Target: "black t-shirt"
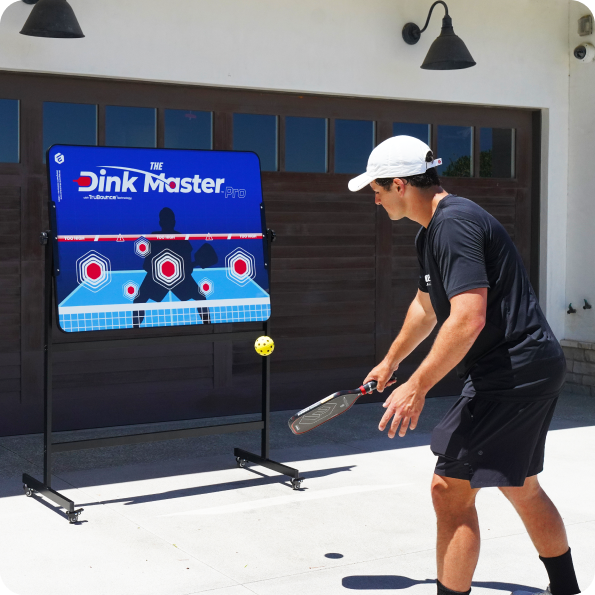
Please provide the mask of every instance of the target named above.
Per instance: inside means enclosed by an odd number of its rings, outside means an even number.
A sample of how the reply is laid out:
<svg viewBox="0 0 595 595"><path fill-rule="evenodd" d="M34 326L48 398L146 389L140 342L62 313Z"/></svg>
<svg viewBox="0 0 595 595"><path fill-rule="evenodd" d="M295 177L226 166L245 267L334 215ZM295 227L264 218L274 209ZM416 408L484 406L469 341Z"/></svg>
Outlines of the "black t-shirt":
<svg viewBox="0 0 595 595"><path fill-rule="evenodd" d="M420 267L419 289L429 294L439 325L450 316L450 299L463 292L478 288L488 288L486 324L471 348L456 368L458 376L465 379L464 395L479 394L495 398L545 398L557 392L565 378L553 378L549 375L563 357L561 348L542 312L517 249L501 224L492 216L472 201L455 195L449 195L440 201L427 229L422 227L415 238Z"/></svg>

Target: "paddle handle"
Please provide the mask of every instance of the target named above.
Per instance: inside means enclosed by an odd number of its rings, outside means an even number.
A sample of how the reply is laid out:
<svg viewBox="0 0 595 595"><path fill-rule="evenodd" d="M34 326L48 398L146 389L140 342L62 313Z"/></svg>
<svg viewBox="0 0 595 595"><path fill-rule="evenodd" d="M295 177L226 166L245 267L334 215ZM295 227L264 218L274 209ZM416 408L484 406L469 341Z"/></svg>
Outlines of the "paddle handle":
<svg viewBox="0 0 595 595"><path fill-rule="evenodd" d="M373 380L360 387L361 394L367 394L371 393L376 390L377 386L377 381ZM388 381L387 386L392 383L397 381L396 371Z"/></svg>

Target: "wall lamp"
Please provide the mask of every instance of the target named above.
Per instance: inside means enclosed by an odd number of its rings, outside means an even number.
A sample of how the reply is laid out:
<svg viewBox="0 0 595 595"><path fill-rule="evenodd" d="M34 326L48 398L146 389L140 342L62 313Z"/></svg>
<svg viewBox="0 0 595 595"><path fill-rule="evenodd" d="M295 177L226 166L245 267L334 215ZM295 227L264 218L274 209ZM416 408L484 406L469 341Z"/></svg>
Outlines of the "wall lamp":
<svg viewBox="0 0 595 595"><path fill-rule="evenodd" d="M52 38L81 38L85 37L72 8L66 0L22 0L27 4L33 4L35 5L23 27L20 33L28 36Z"/></svg>
<svg viewBox="0 0 595 595"><path fill-rule="evenodd" d="M436 5L442 4L447 12L443 20L441 34L432 44L421 67L428 70L451 70L468 68L476 65L464 42L454 33L452 22L446 3L442 1L437 1L431 7L424 27L420 30L419 26L410 22L405 25L402 33L404 41L410 45L417 44L423 32L427 29L434 9Z"/></svg>

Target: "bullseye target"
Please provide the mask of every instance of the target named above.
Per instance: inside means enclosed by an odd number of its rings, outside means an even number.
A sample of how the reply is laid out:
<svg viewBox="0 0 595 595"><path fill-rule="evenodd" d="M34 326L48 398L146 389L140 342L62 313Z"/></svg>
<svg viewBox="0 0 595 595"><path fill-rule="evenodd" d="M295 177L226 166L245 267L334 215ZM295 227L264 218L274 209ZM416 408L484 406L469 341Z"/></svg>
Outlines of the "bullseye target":
<svg viewBox="0 0 595 595"><path fill-rule="evenodd" d="M185 277L183 262L181 258L169 249L165 249L153 258L152 267L152 274L155 281L167 289L171 289L183 281Z"/></svg>
<svg viewBox="0 0 595 595"><path fill-rule="evenodd" d="M135 253L139 256L143 258L151 254L151 244L146 238L142 237L135 241Z"/></svg>
<svg viewBox="0 0 595 595"><path fill-rule="evenodd" d="M206 296L207 296L211 295L214 291L214 284L211 280L207 278L203 278L199 283L199 289L202 294Z"/></svg>
<svg viewBox="0 0 595 595"><path fill-rule="evenodd" d="M229 279L238 285L243 286L247 284L250 280L255 278L256 274L255 260L253 256L241 248L238 248L226 257L226 274Z"/></svg>
<svg viewBox="0 0 595 595"><path fill-rule="evenodd" d="M81 257L76 261L77 279L78 283L93 292L97 292L111 282L111 261L97 252L92 250Z"/></svg>
<svg viewBox="0 0 595 595"><path fill-rule="evenodd" d="M131 301L135 299L138 295L139 291L139 285L133 281L129 281L123 285L123 293L124 297Z"/></svg>

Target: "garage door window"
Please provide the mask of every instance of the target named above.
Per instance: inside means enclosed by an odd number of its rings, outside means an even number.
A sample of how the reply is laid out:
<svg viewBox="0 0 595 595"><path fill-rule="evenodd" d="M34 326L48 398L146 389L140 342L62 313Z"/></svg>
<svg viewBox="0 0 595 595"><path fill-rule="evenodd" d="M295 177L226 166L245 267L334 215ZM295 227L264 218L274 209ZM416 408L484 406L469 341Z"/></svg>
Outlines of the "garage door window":
<svg viewBox="0 0 595 595"><path fill-rule="evenodd" d="M176 149L201 149L208 150L212 149L213 141L213 119L212 112L165 109L165 147Z"/></svg>
<svg viewBox="0 0 595 595"><path fill-rule="evenodd" d="M0 163L19 163L19 100L0 99Z"/></svg>
<svg viewBox="0 0 595 595"><path fill-rule="evenodd" d="M328 142L328 120L323 118L295 117L288 116L285 120L285 170L291 172L326 173L328 160L327 152Z"/></svg>
<svg viewBox="0 0 595 595"><path fill-rule="evenodd" d="M156 148L156 108L147 108L112 106L106 106L105 119L105 137L106 146Z"/></svg>
<svg viewBox="0 0 595 595"><path fill-rule="evenodd" d="M278 171L278 117L274 115L244 114L235 113L233 117L233 150L242 151L253 151L259 156L262 171Z"/></svg>
<svg viewBox="0 0 595 595"><path fill-rule="evenodd" d="M437 157L443 159L443 165L438 168L439 175L447 177L473 177L473 127L439 125L438 130Z"/></svg>
<svg viewBox="0 0 595 595"><path fill-rule="evenodd" d="M370 153L374 147L375 135L375 123L371 121L361 120L347 120L337 119L335 122L335 172L348 174L361 173L366 170L367 163Z"/></svg>
<svg viewBox="0 0 595 595"><path fill-rule="evenodd" d="M430 124L425 124L397 122L393 124L393 135L395 136L404 135L413 137L418 139L429 145L430 145Z"/></svg>
<svg viewBox="0 0 595 595"><path fill-rule="evenodd" d="M480 133L480 177L485 178L503 178L510 179L515 177L515 129L487 128L481 128Z"/></svg>
<svg viewBox="0 0 595 595"><path fill-rule="evenodd" d="M67 103L45 102L43 109L43 156L44 162L46 152L53 144L86 145L97 145L97 105Z"/></svg>

